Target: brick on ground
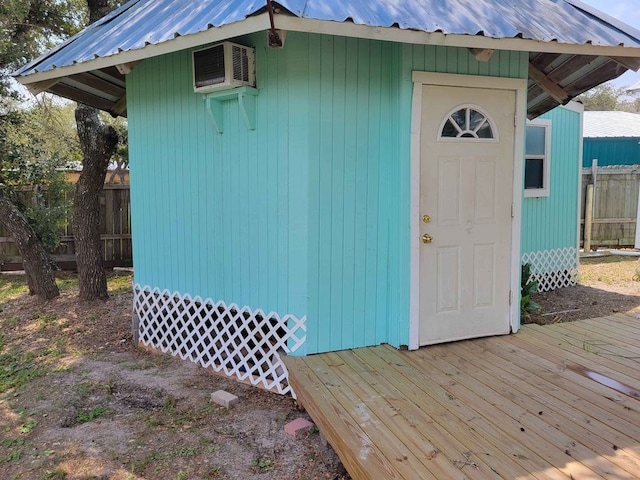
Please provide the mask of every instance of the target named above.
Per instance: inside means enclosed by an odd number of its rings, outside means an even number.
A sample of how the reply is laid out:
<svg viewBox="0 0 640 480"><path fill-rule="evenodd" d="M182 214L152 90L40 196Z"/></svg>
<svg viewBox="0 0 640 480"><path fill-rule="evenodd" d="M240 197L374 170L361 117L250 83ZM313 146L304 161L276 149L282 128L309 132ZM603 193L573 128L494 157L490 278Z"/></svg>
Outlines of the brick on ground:
<svg viewBox="0 0 640 480"><path fill-rule="evenodd" d="M211 394L211 400L215 403L224 407L229 408L235 404L239 401L238 397L234 395L223 390L219 390Z"/></svg>
<svg viewBox="0 0 640 480"><path fill-rule="evenodd" d="M284 427L285 432L290 435L297 439L309 431L314 427L313 423L303 418L298 418L286 424Z"/></svg>

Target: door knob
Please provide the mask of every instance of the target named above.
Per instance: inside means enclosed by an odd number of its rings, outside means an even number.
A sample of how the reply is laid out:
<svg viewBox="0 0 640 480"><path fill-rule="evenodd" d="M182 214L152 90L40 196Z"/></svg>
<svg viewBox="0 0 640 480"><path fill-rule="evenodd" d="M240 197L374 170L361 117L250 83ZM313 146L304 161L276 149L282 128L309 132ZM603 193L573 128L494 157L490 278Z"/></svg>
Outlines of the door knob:
<svg viewBox="0 0 640 480"><path fill-rule="evenodd" d="M423 234L421 238L423 243L426 244L431 243L433 239L430 235L426 234Z"/></svg>
<svg viewBox="0 0 640 480"><path fill-rule="evenodd" d="M431 221L431 217L428 215L426 214L422 216L422 220L425 224L430 222Z"/></svg>

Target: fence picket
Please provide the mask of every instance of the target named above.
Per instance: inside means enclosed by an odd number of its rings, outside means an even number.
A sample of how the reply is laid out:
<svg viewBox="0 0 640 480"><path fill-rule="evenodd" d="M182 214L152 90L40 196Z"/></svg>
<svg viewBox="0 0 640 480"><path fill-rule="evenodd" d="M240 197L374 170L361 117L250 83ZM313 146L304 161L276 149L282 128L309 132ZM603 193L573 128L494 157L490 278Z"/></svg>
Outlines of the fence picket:
<svg viewBox="0 0 640 480"><path fill-rule="evenodd" d="M592 248L601 247L633 247L635 243L640 175L640 166L610 166L597 168L597 181L594 194L594 215L591 244ZM586 189L592 178L591 169L584 168L582 172L581 209L581 244L584 237L584 220Z"/></svg>
<svg viewBox="0 0 640 480"><path fill-rule="evenodd" d="M107 267L132 267L132 255L130 217L130 187L126 184L109 184L103 189L100 204L100 220L101 236L103 244L103 259ZM51 256L53 260L61 269L75 269L75 247L71 229L71 211L69 211L60 245ZM22 262L19 252L8 231L0 223L0 270L5 271L22 269Z"/></svg>

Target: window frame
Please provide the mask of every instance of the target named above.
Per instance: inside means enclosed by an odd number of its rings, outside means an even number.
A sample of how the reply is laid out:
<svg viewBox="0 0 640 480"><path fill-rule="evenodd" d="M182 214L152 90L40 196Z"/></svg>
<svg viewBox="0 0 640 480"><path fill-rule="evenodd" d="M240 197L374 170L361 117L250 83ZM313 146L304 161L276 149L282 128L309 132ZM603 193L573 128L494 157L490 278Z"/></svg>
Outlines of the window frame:
<svg viewBox="0 0 640 480"><path fill-rule="evenodd" d="M466 142L489 143L495 143L499 142L499 133L496 127L496 124L492 116L479 105L470 103L464 103L453 108L448 112L440 123L437 135L437 142ZM443 130L447 122L452 116L455 113L460 110L466 110L471 109L476 111L484 116L491 129L493 136L492 138L468 137L446 137L442 135Z"/></svg>
<svg viewBox="0 0 640 480"><path fill-rule="evenodd" d="M547 119L535 119L527 121L525 129L525 146L523 172L523 189L525 198L546 197L550 197L551 147L552 121ZM545 133L544 155L528 155L526 151L526 141L527 127L543 128ZM542 176L543 184L542 188L526 188L526 165L528 159L541 159L543 162L543 174Z"/></svg>

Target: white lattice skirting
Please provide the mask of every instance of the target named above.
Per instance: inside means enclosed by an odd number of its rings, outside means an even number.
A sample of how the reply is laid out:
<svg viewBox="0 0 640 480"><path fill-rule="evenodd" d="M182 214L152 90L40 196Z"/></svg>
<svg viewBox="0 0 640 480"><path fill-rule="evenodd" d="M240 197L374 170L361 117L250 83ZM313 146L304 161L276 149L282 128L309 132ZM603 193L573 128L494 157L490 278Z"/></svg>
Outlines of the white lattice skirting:
<svg viewBox="0 0 640 480"><path fill-rule="evenodd" d="M231 376L236 376L239 380L283 394L293 393L288 383L288 372L280 357L281 353L294 353L306 340L306 317L298 318L292 315L281 316L273 311L269 313L222 302L172 292L134 285L134 313L139 320L138 334L143 345L156 348Z"/></svg>
<svg viewBox="0 0 640 480"><path fill-rule="evenodd" d="M578 253L576 247L569 247L560 249L531 252L523 254L521 260L523 264L528 263L531 265L531 271L530 280L534 280L538 282L538 291L543 292L574 285L577 283L578 273Z"/></svg>

